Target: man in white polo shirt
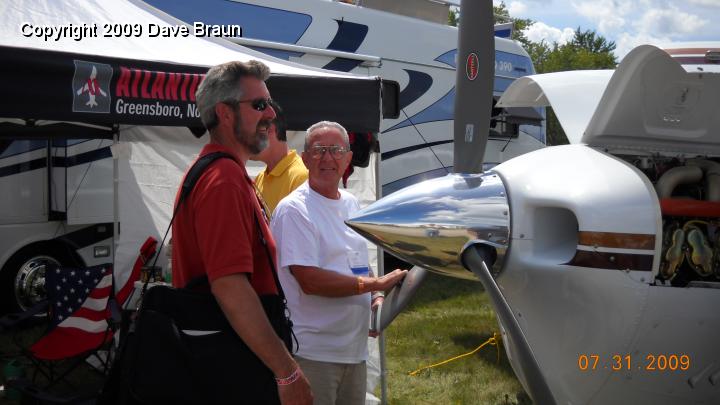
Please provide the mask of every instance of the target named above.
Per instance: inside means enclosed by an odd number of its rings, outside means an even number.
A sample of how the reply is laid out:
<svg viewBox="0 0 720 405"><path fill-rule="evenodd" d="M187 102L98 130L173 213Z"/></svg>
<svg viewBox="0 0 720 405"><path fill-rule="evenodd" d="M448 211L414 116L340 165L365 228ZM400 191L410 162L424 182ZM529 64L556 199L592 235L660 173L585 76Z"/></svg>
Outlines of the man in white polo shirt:
<svg viewBox="0 0 720 405"><path fill-rule="evenodd" d="M311 384L315 404L329 405L364 404L366 385L367 338L371 301L370 293L389 289L405 276L407 270L396 270L382 277L374 277L369 265L366 242L362 237L345 225L344 220L360 208L355 196L339 188L339 182L352 158L347 132L339 123L323 121L308 128L302 159L309 171L309 179L279 203L275 211L271 226L279 251L279 277L287 298L295 333L299 343L296 359Z"/></svg>

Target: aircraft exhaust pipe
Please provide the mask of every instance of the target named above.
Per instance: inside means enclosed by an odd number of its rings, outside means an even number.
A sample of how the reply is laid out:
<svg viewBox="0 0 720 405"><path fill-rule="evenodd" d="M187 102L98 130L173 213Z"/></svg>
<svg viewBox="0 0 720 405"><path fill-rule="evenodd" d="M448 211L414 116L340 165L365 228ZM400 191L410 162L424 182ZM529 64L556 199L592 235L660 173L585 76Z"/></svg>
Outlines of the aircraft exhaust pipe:
<svg viewBox="0 0 720 405"><path fill-rule="evenodd" d="M492 303L497 315L509 338L510 344L514 346L512 351L517 355L528 393L534 403L539 404L555 405L556 401L539 366L530 346L512 310L508 304L494 279L486 263L492 264L493 253L494 248L480 243L469 245L461 255L462 264L476 275L482 284Z"/></svg>

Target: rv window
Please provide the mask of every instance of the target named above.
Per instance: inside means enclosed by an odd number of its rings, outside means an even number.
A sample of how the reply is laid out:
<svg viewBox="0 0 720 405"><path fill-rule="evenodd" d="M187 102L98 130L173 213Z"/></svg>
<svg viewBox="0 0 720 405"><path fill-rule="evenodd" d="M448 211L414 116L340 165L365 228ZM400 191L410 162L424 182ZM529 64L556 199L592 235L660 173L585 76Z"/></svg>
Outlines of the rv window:
<svg viewBox="0 0 720 405"><path fill-rule="evenodd" d="M490 137L509 138L514 138L519 136L519 125L528 125L541 126L543 118L541 114L537 112L534 108L526 107L516 107L502 108L496 107L497 99L494 99L491 115L490 130Z"/></svg>
<svg viewBox="0 0 720 405"><path fill-rule="evenodd" d="M519 134L518 125L511 122L508 119L507 113L505 109L496 107L497 99L494 99L490 122L490 130L489 137L494 138L513 138L518 137Z"/></svg>

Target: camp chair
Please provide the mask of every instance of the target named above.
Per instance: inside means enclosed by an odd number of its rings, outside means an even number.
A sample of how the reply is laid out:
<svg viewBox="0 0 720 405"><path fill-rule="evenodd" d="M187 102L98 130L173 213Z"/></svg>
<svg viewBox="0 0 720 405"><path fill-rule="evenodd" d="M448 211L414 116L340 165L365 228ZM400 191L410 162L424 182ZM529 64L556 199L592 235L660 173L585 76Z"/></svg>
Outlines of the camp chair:
<svg viewBox="0 0 720 405"><path fill-rule="evenodd" d="M114 350L113 340L114 334L121 322L120 309L131 292L135 282L139 277L142 266L154 255L157 242L152 236L143 244L130 276L124 287L115 293L113 266L108 264L82 268L49 268L45 275L45 283L50 327L45 335L23 352L32 364L32 385L25 381L18 382L15 387L29 397L45 401L52 396L47 390L62 381L73 389L73 384L65 378L90 357L94 357L103 373L107 374ZM57 397L55 403L64 403L62 399ZM43 376L43 381L37 378Z"/></svg>
<svg viewBox="0 0 720 405"><path fill-rule="evenodd" d="M29 348L26 353L34 366L33 382L40 373L48 380L47 388L62 380L89 356L97 356L106 368L108 359L100 359L96 351L112 341L114 332L113 327L120 321L114 319L110 304L114 289L113 278L113 268L110 263L86 268L49 268L45 275L45 282L48 300L50 327L48 332ZM69 364L62 364L64 360L68 360Z"/></svg>

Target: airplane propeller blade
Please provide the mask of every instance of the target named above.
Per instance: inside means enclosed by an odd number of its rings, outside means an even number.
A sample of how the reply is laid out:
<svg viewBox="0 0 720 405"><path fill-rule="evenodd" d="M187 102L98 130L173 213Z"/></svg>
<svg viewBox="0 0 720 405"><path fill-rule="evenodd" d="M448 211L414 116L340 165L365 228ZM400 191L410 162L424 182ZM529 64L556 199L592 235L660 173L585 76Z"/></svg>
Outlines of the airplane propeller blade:
<svg viewBox="0 0 720 405"><path fill-rule="evenodd" d="M456 94L454 103L454 173L481 173L482 165L488 136L493 96L493 82L495 59L492 0L465 0L461 1L458 41L456 84Z"/></svg>

